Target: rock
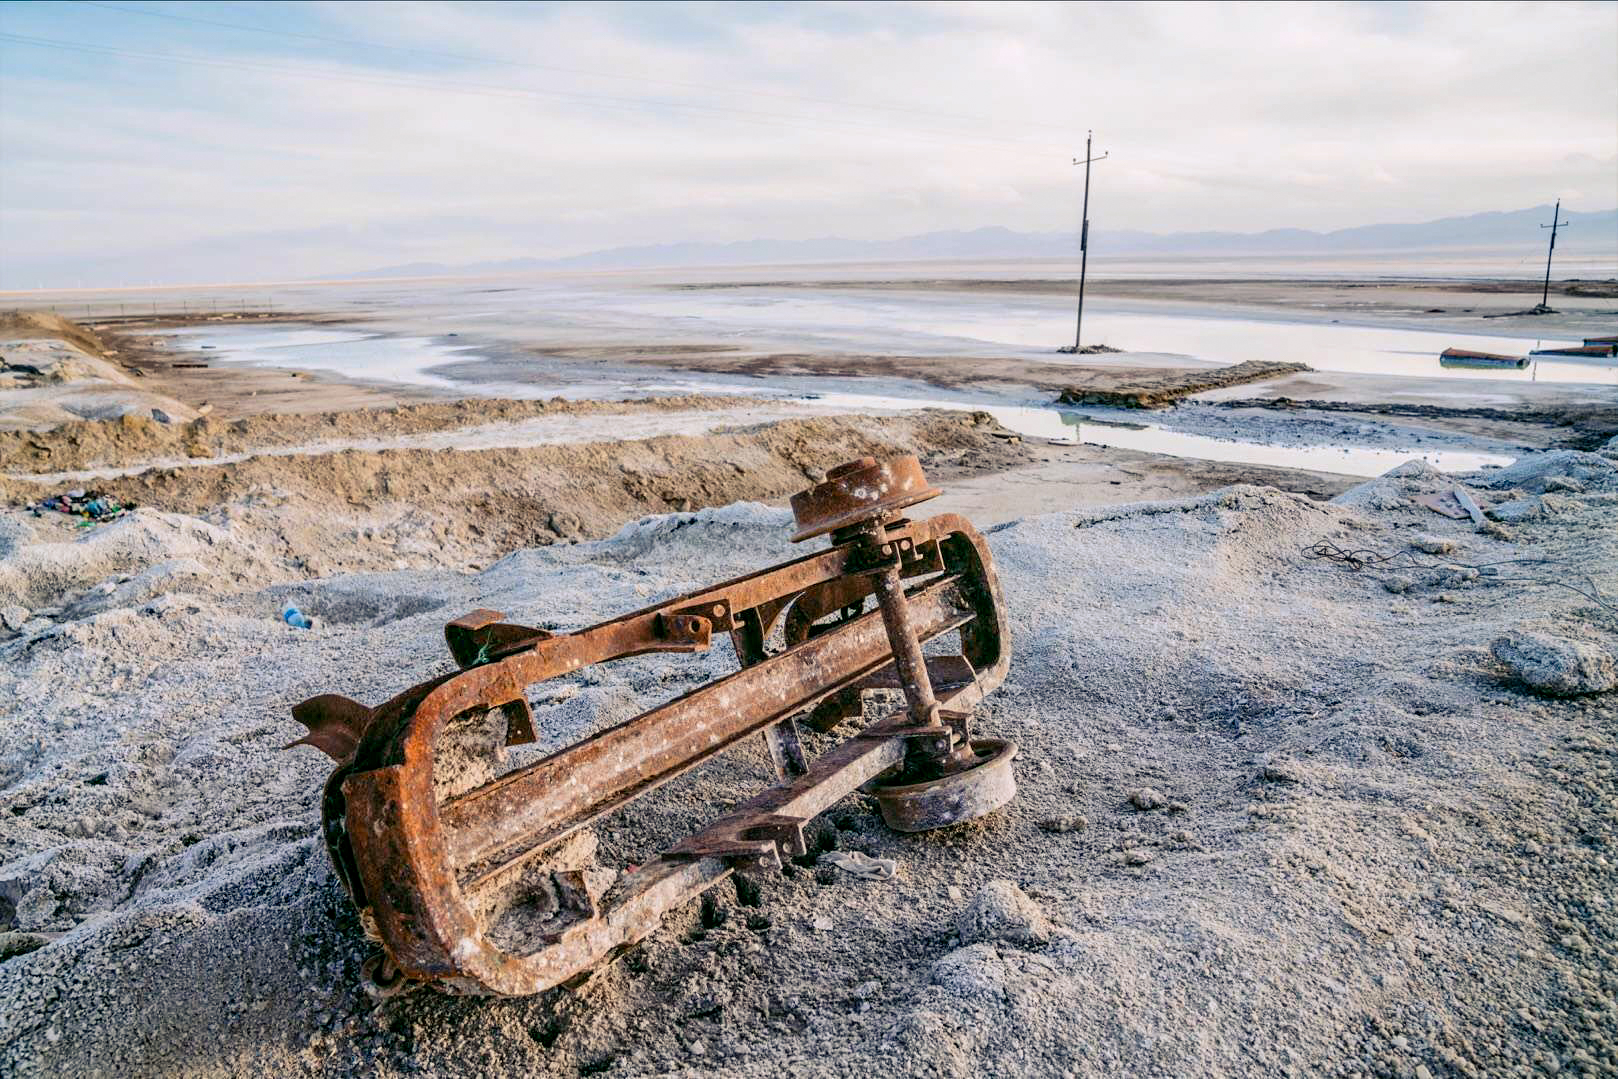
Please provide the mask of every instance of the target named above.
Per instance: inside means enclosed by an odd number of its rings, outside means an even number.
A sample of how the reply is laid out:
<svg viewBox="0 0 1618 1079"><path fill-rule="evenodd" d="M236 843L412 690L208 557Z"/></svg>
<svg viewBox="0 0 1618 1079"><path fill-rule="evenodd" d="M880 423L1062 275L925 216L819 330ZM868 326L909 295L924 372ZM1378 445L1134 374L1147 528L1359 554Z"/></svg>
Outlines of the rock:
<svg viewBox="0 0 1618 1079"><path fill-rule="evenodd" d="M1539 517L1542 513L1539 499L1534 497L1506 501L1491 508L1490 514L1497 521L1508 523L1515 523Z"/></svg>
<svg viewBox="0 0 1618 1079"><path fill-rule="evenodd" d="M1409 540L1411 547L1424 552L1437 555L1446 554L1455 550L1456 544L1451 540L1427 534L1418 534Z"/></svg>
<svg viewBox="0 0 1618 1079"><path fill-rule="evenodd" d="M1124 852L1123 859L1126 864L1132 866L1143 866L1153 861L1153 856L1149 851L1138 849L1131 849Z"/></svg>
<svg viewBox="0 0 1618 1079"><path fill-rule="evenodd" d="M1547 515L1557 515L1578 514L1583 512L1585 506L1581 501L1567 496L1548 493L1540 497L1539 501L1543 512Z"/></svg>
<svg viewBox="0 0 1618 1079"><path fill-rule="evenodd" d="M1163 807L1166 803L1165 799L1157 790L1150 788L1140 788L1131 792L1127 799L1138 811L1149 811Z"/></svg>
<svg viewBox="0 0 1618 1079"><path fill-rule="evenodd" d="M1559 476L1547 476L1544 482L1544 488L1546 492L1564 491L1578 493L1584 492L1585 488L1583 484L1577 480L1569 477Z"/></svg>
<svg viewBox="0 0 1618 1079"><path fill-rule="evenodd" d="M1261 776L1265 781L1279 783L1297 783L1302 781L1303 776L1295 763L1284 759L1268 761L1261 771Z"/></svg>
<svg viewBox="0 0 1618 1079"><path fill-rule="evenodd" d="M1403 594L1415 586L1416 582L1412 577L1402 574L1392 574L1383 580L1383 586L1388 592L1396 594Z"/></svg>
<svg viewBox="0 0 1618 1079"><path fill-rule="evenodd" d="M0 625L14 633L18 633L22 631L24 625L29 621L30 613L28 609L19 605L11 605L0 608Z"/></svg>
<svg viewBox="0 0 1618 1079"><path fill-rule="evenodd" d="M172 417L162 409L155 407L151 409L151 417L159 423L167 425L173 423Z"/></svg>
<svg viewBox="0 0 1618 1079"><path fill-rule="evenodd" d="M1043 830L1050 833L1060 834L1081 831L1087 827L1088 823L1087 818L1081 815L1069 815L1050 818L1039 821L1038 826Z"/></svg>
<svg viewBox="0 0 1618 1079"><path fill-rule="evenodd" d="M812 924L812 928L818 931L827 932L834 930L833 919L824 916L815 918Z"/></svg>
<svg viewBox="0 0 1618 1079"><path fill-rule="evenodd" d="M1043 944L1050 939L1051 928L1048 920L1038 906L1014 883L1004 880L987 882L957 921L957 928L963 944L998 941L1022 945Z"/></svg>
<svg viewBox="0 0 1618 1079"><path fill-rule="evenodd" d="M1494 641L1490 649L1495 658L1507 666L1515 677L1529 687L1545 695L1563 697L1605 692L1618 687L1618 664L1607 650L1587 643L1538 632L1514 630Z"/></svg>

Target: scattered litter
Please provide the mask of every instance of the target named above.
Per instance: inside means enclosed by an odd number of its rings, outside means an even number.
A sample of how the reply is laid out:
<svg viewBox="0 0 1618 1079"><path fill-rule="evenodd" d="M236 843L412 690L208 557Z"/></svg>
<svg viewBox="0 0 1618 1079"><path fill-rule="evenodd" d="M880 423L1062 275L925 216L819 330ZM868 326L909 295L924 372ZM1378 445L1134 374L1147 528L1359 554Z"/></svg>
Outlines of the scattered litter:
<svg viewBox="0 0 1618 1079"><path fill-rule="evenodd" d="M897 875L898 865L897 860L886 858L876 858L857 851L829 851L821 854L819 860L861 878L875 880L889 880Z"/></svg>
<svg viewBox="0 0 1618 1079"><path fill-rule="evenodd" d="M80 527L85 527L119 518L133 510L136 504L121 502L98 490L75 489L32 504L29 508L37 518L47 510L81 518Z"/></svg>
<svg viewBox="0 0 1618 1079"><path fill-rule="evenodd" d="M314 620L302 613L296 606L288 604L281 613L282 620L291 627L305 630L314 628L315 624Z"/></svg>

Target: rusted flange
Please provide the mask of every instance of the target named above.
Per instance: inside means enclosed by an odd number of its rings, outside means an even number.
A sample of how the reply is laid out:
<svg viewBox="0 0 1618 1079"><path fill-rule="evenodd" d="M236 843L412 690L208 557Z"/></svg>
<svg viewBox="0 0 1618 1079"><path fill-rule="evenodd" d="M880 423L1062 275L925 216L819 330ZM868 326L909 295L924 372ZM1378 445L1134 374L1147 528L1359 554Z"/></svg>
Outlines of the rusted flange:
<svg viewBox="0 0 1618 1079"><path fill-rule="evenodd" d="M879 463L875 458L865 457L830 470L825 481L790 498L798 529L792 542L800 542L843 528L890 515L916 504L938 496L943 492L929 484L915 456L903 456Z"/></svg>
<svg viewBox="0 0 1618 1079"><path fill-rule="evenodd" d="M876 786L874 790L885 824L900 832L920 832L948 826L983 816L1006 804L1015 796L1016 788L1011 762L1016 753L1015 743L998 739L975 739L970 744L979 761L968 769L924 782L893 786Z"/></svg>

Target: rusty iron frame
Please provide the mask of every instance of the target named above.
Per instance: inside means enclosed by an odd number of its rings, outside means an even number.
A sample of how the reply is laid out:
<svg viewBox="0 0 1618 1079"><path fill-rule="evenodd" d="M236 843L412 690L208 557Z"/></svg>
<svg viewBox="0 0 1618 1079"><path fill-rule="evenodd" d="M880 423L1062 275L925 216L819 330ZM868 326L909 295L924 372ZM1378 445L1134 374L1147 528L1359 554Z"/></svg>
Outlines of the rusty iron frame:
<svg viewBox="0 0 1618 1079"><path fill-rule="evenodd" d="M940 778L965 787L975 763L969 711L1006 676L1010 639L998 582L984 539L965 519L950 513L911 523L897 510L938 492L914 490L920 467L901 458L902 493L865 487L800 512L800 538L831 531L833 547L572 633L558 634L505 622L499 612L479 610L446 625L446 638L460 671L423 683L373 709L334 694L313 698L293 710L312 743L339 761L322 799L325 840L340 877L398 974L455 991L521 996L566 983L653 932L667 912L735 872L764 870L805 851L804 824L842 798L879 777L904 781L906 791ZM734 673L483 784L447 793L436 771L451 725L479 717L504 716L494 748L535 740L528 687L597 664L652 652L705 652L720 633L729 633L740 666ZM588 825L750 736L764 735L778 782L647 863L618 876L592 871L594 844ZM862 691L903 689L907 705L809 761L796 722L800 716L822 731L860 712ZM1007 769L990 805L952 804L952 815L974 816L1009 799ZM524 931L496 932L497 918L527 903ZM957 654L925 655L925 642L958 632ZM900 826L912 831L952 822L947 818ZM867 459L841 470L881 468ZM816 519L836 523L815 533Z"/></svg>

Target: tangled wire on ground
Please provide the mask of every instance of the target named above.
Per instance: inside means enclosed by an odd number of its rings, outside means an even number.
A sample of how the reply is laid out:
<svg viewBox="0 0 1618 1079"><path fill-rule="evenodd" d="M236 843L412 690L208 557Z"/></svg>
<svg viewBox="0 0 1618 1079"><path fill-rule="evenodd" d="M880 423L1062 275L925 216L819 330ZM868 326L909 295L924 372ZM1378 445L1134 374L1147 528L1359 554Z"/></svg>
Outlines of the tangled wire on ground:
<svg viewBox="0 0 1618 1079"><path fill-rule="evenodd" d="M1425 570L1470 570L1476 572L1479 580L1494 583L1516 583L1567 588L1611 613L1618 614L1618 602L1606 598L1588 573L1564 560L1544 558L1517 558L1481 563L1466 563L1454 561L1425 561L1409 550L1386 553L1367 548L1349 549L1323 540L1305 547L1302 553L1309 558L1333 562L1357 572L1368 567ZM1530 576L1504 576L1499 573L1499 567L1509 565L1559 567L1584 583L1585 587L1563 580Z"/></svg>

